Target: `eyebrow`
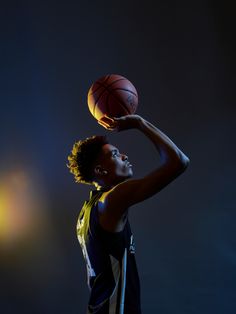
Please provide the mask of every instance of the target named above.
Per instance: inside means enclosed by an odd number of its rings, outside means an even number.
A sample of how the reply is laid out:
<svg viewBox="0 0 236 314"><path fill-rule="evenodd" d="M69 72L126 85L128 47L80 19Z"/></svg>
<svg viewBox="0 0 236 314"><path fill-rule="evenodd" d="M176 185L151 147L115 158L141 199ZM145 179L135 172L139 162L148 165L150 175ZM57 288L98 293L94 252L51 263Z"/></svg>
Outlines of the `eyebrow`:
<svg viewBox="0 0 236 314"><path fill-rule="evenodd" d="M112 149L111 152L112 155L114 152L119 153L119 150L117 149Z"/></svg>
<svg viewBox="0 0 236 314"><path fill-rule="evenodd" d="M118 152L118 150L117 149L113 149L111 150L106 152L105 155L105 156L109 156L113 154L113 152Z"/></svg>

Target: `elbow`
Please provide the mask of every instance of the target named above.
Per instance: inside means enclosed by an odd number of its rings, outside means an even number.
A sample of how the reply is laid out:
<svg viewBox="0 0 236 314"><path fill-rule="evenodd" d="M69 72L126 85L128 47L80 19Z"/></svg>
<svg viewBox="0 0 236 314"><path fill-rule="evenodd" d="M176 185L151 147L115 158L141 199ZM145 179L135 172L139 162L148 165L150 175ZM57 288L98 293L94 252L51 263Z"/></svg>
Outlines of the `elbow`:
<svg viewBox="0 0 236 314"><path fill-rule="evenodd" d="M174 157L167 162L171 168L172 168L175 173L180 174L186 170L190 162L190 160L184 153L180 152L179 153L174 156L176 157Z"/></svg>
<svg viewBox="0 0 236 314"><path fill-rule="evenodd" d="M190 162L190 160L186 155L182 154L180 158L179 165L181 173L182 172L184 172L187 168Z"/></svg>

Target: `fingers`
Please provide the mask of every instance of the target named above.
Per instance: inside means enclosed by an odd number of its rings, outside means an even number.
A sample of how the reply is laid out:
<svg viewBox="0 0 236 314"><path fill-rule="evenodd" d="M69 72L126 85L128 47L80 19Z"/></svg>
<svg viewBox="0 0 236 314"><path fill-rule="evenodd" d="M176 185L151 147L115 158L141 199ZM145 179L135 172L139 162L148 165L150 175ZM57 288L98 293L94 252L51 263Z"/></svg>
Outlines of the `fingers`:
<svg viewBox="0 0 236 314"><path fill-rule="evenodd" d="M105 128L109 130L115 130L117 127L117 123L114 119L109 117L106 115L104 115L99 121L98 119L98 123Z"/></svg>
<svg viewBox="0 0 236 314"><path fill-rule="evenodd" d="M107 123L111 123L114 122L114 119L106 115L102 116L102 118L98 121L103 121Z"/></svg>
<svg viewBox="0 0 236 314"><path fill-rule="evenodd" d="M99 124L105 128L109 130L113 130L114 129L110 126L108 126L110 125L105 123L105 122L99 120L97 121L98 123Z"/></svg>

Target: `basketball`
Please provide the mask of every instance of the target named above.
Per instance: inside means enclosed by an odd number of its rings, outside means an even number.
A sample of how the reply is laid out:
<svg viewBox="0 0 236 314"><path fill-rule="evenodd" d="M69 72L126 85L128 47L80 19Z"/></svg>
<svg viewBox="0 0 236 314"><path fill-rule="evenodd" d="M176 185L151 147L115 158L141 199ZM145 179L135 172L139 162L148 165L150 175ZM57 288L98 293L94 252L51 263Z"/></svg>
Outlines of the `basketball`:
<svg viewBox="0 0 236 314"><path fill-rule="evenodd" d="M137 91L133 84L126 78L120 75L115 74L111 74L102 77L95 81L92 85L89 90L87 99L89 110L96 120L100 120L105 114L109 117L119 117L135 113L138 105L138 96Z"/></svg>

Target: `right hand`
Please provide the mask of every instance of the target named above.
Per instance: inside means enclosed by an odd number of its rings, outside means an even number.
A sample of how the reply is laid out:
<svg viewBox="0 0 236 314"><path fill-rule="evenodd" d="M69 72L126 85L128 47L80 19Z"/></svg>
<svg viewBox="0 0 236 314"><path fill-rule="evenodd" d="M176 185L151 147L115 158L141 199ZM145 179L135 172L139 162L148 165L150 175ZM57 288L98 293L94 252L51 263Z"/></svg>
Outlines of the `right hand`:
<svg viewBox="0 0 236 314"><path fill-rule="evenodd" d="M139 127L143 119L141 116L132 114L133 115L126 115L118 118L114 118L116 117L111 118L106 115L104 115L99 121L98 119L98 123L108 130L113 131L120 131Z"/></svg>

